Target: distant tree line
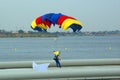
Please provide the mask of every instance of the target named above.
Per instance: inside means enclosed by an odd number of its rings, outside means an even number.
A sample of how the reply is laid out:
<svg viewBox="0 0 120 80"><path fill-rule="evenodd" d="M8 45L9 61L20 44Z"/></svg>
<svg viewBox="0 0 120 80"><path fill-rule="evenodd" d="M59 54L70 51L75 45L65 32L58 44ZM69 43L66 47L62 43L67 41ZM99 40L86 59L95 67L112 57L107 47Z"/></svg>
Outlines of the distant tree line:
<svg viewBox="0 0 120 80"><path fill-rule="evenodd" d="M16 32L3 30L0 30L0 37L50 37L65 36L72 36L76 35L81 36L102 36L111 35L115 35L120 36L120 31L119 30L111 31L105 31L91 32L85 31L87 32L80 32L82 31L78 32L42 32L28 31L27 32L21 29L17 31Z"/></svg>

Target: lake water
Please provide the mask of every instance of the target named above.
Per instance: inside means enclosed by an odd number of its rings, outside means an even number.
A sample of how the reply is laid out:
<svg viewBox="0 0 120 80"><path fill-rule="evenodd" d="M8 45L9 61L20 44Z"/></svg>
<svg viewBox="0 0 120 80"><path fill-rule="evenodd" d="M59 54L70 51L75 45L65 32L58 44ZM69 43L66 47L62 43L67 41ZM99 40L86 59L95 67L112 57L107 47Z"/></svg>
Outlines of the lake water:
<svg viewBox="0 0 120 80"><path fill-rule="evenodd" d="M61 57L63 60L68 59L95 59L112 58L120 58L120 36L72 36L66 36L64 37L60 37L54 38L56 37L48 38L0 38L0 61L22 61L45 60L52 60L53 58L53 51L56 50L60 50L61 52Z"/></svg>

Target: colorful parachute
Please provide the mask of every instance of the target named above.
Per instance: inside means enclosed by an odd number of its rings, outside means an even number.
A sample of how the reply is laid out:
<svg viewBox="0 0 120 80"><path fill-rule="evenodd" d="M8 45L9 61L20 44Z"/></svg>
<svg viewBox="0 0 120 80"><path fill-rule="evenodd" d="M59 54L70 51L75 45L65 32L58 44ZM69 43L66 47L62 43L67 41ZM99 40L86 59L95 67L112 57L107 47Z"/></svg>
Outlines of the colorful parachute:
<svg viewBox="0 0 120 80"><path fill-rule="evenodd" d="M41 31L47 31L48 28L51 28L51 25L54 25L55 27L55 24L59 25L61 29L62 28L64 30L68 30L66 29L70 28L74 31L72 32L76 32L80 30L81 30L82 26L82 23L75 19L75 18L61 14L62 13L55 14L57 13L50 13L40 16L33 20L31 24L31 28L34 30Z"/></svg>

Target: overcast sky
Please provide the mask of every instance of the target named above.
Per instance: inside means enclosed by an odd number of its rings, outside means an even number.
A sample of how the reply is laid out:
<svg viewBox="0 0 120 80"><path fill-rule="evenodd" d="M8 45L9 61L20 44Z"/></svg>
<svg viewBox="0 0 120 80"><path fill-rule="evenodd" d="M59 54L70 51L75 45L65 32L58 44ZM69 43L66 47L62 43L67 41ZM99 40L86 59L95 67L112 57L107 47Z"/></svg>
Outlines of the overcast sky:
<svg viewBox="0 0 120 80"><path fill-rule="evenodd" d="M0 29L8 30L9 31L13 31L17 30L22 29L26 31L31 30L32 32L32 29L30 27L31 21L35 18L41 15L48 13L62 13L73 17L77 19L82 22L84 26L83 27L81 30L82 31L103 31L108 30L106 31L116 30L120 30L120 0L0 0ZM59 31L59 28L56 28L59 26L51 26L54 27L50 30L55 31Z"/></svg>

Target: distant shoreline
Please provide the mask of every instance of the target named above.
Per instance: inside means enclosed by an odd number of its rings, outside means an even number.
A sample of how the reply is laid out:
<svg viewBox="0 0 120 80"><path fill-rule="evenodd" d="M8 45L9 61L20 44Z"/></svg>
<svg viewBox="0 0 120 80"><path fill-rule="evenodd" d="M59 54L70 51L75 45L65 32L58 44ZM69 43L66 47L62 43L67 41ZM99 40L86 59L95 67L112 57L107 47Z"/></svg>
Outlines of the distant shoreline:
<svg viewBox="0 0 120 80"><path fill-rule="evenodd" d="M13 32L15 33L12 32L0 31L0 38L10 38L8 37L12 38L11 37L13 38L16 37L14 38L18 37L22 38L23 37L52 37L67 36L120 36L120 31L118 30L114 30L116 31L105 31L91 32L75 32L77 33L73 32L56 32L52 33L48 32L31 32L33 31L29 32L20 31L22 32L18 31L20 32Z"/></svg>
<svg viewBox="0 0 120 80"><path fill-rule="evenodd" d="M43 38L48 37L53 37L66 36L120 36L120 34L118 35L119 34L114 35L116 34L111 35L113 34L109 35L102 35L104 34L100 35L102 34L97 35L85 34L86 35L76 34L33 34L21 33L23 34L17 33L18 34L14 33L16 34L0 34L0 38L18 38L31 37L41 37L41 38L45 37Z"/></svg>
<svg viewBox="0 0 120 80"><path fill-rule="evenodd" d="M24 33L14 33L10 34L0 34L0 38L10 38L8 37L12 38L10 37L14 38L19 37L21 38L26 37L58 37L56 35L50 34L36 34Z"/></svg>

